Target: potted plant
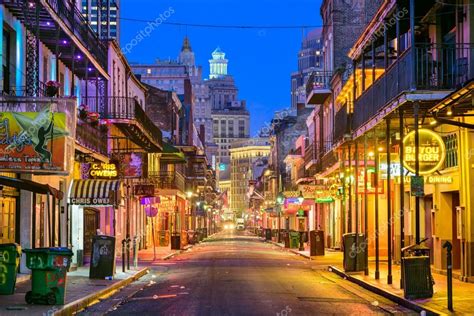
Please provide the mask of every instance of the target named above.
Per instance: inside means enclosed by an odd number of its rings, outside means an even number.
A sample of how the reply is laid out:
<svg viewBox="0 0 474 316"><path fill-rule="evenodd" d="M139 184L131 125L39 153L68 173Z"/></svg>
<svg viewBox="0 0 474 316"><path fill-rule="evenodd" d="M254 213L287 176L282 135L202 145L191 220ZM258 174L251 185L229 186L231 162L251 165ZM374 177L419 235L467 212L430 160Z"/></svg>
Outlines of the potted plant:
<svg viewBox="0 0 474 316"><path fill-rule="evenodd" d="M100 114L97 112L88 112L88 115L87 113L89 123L93 126L98 126L99 121L100 117Z"/></svg>
<svg viewBox="0 0 474 316"><path fill-rule="evenodd" d="M81 104L78 109L79 109L79 118L84 121L86 121L88 117L88 106L85 104Z"/></svg>
<svg viewBox="0 0 474 316"><path fill-rule="evenodd" d="M48 97L55 97L58 93L59 89L61 85L59 82L50 80L46 84L46 88L45 92Z"/></svg>

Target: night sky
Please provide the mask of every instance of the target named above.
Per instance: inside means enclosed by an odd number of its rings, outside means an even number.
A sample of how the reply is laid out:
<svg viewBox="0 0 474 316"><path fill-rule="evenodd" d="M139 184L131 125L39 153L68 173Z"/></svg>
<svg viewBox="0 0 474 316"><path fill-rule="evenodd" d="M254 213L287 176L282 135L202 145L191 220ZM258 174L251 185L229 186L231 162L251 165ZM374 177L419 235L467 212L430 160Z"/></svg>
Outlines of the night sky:
<svg viewBox="0 0 474 316"><path fill-rule="evenodd" d="M300 46L303 32L302 28L292 29L270 29L266 28L248 29L229 29L176 26L162 24L158 21L219 25L285 26L322 25L319 12L320 0L209 0L121 0L121 33L120 44L130 62L153 62L156 58L165 59L170 58L175 59L180 51L183 38L187 33L190 39L192 48L196 56L196 63L203 66L204 78L208 77L209 69L208 64L212 51L219 45L229 60L228 72L235 78L239 91L239 98L247 100L247 106L251 114L251 137L270 120L274 110L290 106L290 72L297 70L297 53ZM135 19L158 22L146 30L150 36L143 36L148 22L132 21L126 19Z"/></svg>

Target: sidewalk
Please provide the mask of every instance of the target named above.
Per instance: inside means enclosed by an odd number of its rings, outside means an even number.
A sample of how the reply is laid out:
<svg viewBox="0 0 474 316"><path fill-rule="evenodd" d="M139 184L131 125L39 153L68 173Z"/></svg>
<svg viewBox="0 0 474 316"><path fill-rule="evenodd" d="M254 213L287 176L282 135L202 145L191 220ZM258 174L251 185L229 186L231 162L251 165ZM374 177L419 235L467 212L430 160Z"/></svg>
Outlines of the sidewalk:
<svg viewBox="0 0 474 316"><path fill-rule="evenodd" d="M463 282L453 277L453 301L454 313L450 312L447 308L447 276L440 274L431 272L435 281L433 297L429 299L407 300L438 314L469 314L474 315L474 284ZM379 267L380 273L380 279L376 281L374 276L375 266L375 262L369 261L369 276L366 276L362 273L350 274L351 277L395 295L405 300L403 289L400 289L400 265L392 265L393 285L387 285L387 262L381 262ZM342 262L332 267L340 271L343 271Z"/></svg>
<svg viewBox="0 0 474 316"><path fill-rule="evenodd" d="M79 310L96 301L101 297L108 295L122 287L129 284L147 273L148 269L142 267L135 270L131 269L125 273L121 272L121 266L116 266L116 274L113 280L89 279L89 267L81 267L74 271L68 273L67 278L65 305L58 305L54 306L48 305L28 305L25 301L25 296L26 292L31 290L31 281L29 280L17 284L15 292L13 295L0 296L0 315L70 315Z"/></svg>
<svg viewBox="0 0 474 316"><path fill-rule="evenodd" d="M15 294L11 295L0 296L0 315L69 315L95 302L102 297L108 296L119 289L138 279L147 273L149 264L152 264L154 255L152 247L148 249L140 250L138 256L138 266L135 270L133 267L133 253L130 254L130 269L122 273L122 258L116 258L116 273L113 280L89 279L89 266L78 267L75 271L68 272L66 290L65 305L50 306L46 305L28 305L25 301L25 295L27 291L31 290L30 274L18 274ZM156 260L166 260L177 254L185 250L173 250L169 247L156 247ZM189 249L188 245L185 249Z"/></svg>

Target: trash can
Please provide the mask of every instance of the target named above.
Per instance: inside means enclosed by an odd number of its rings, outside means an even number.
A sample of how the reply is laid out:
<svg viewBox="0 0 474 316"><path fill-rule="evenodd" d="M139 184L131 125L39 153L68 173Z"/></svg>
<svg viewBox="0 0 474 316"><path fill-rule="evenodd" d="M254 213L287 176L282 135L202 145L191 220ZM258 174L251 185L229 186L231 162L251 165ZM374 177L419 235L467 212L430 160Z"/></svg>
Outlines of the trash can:
<svg viewBox="0 0 474 316"><path fill-rule="evenodd" d="M181 248L181 238L180 233L176 232L171 234L171 249L174 250L180 250Z"/></svg>
<svg viewBox="0 0 474 316"><path fill-rule="evenodd" d="M281 234L282 234L282 238L284 242L285 248L290 248L290 244L289 233L286 231L282 231Z"/></svg>
<svg viewBox="0 0 474 316"><path fill-rule="evenodd" d="M401 267L402 271L404 292L404 297L407 299L416 299L431 298L433 295L433 280L430 268L430 248L420 244L413 244L402 249L403 254Z"/></svg>
<svg viewBox="0 0 474 316"><path fill-rule="evenodd" d="M101 235L97 235L92 237L92 248L90 265L89 278L98 279L103 279L114 276L115 272L115 237L111 236Z"/></svg>
<svg viewBox="0 0 474 316"><path fill-rule="evenodd" d="M31 285L32 283L32 290L26 293L25 299L28 304L32 304L63 305L65 297L65 290L67 278L67 270L70 268L72 253L71 249L58 247L56 248L46 248L24 249L23 251L26 255L26 264L28 268L32 270Z"/></svg>
<svg viewBox="0 0 474 316"><path fill-rule="evenodd" d="M359 234L356 241L356 233L348 233L343 235L343 264L345 272L356 272L365 270L365 256L367 249L365 238L363 234Z"/></svg>
<svg viewBox="0 0 474 316"><path fill-rule="evenodd" d="M188 236L188 243L193 245L197 243L197 232L194 231L194 230L190 230L187 232Z"/></svg>
<svg viewBox="0 0 474 316"><path fill-rule="evenodd" d="M0 285L0 295L10 295L14 293L16 282L17 272L20 258L21 254L21 249L20 245L13 243L8 243L6 244L0 244L0 280L4 280Z"/></svg>
<svg viewBox="0 0 474 316"><path fill-rule="evenodd" d="M265 240L271 240L272 238L272 230L270 228L266 228L268 229L265 229Z"/></svg>
<svg viewBox="0 0 474 316"><path fill-rule="evenodd" d="M320 230L316 231L317 230L312 230L314 231L310 231L310 256L324 256L325 252L324 241L324 231Z"/></svg>
<svg viewBox="0 0 474 316"><path fill-rule="evenodd" d="M291 231L289 234L290 244L290 248L299 248L300 240L300 234L299 232Z"/></svg>

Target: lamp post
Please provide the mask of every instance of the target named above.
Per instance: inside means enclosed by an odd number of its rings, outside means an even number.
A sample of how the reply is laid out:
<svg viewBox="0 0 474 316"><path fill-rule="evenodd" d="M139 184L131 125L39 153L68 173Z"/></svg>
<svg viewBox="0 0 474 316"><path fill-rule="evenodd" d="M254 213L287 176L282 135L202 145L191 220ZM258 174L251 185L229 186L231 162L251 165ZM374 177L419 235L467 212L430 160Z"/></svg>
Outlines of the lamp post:
<svg viewBox="0 0 474 316"><path fill-rule="evenodd" d="M278 227L277 242L281 244L281 205L283 205L285 198L282 192L279 192L279 193L276 200L277 202L277 207L278 223Z"/></svg>

